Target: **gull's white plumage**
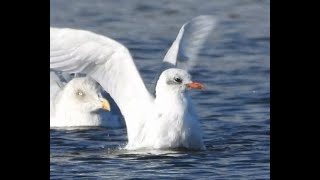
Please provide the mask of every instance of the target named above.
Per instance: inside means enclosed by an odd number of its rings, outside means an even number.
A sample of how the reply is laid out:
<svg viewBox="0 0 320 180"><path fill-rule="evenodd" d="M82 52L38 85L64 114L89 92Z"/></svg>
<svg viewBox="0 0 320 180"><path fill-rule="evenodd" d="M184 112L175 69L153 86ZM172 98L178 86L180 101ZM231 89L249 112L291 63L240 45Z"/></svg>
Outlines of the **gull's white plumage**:
<svg viewBox="0 0 320 180"><path fill-rule="evenodd" d="M188 96L185 91L186 85L190 80L190 76L186 71L179 69L167 69L161 75L158 81L156 89L156 99L151 95L146 88L137 69L127 48L121 44L107 37L103 36L87 31L63 28L50 28L50 65L51 69L72 73L85 73L97 81L113 98L123 114L127 126L128 142L127 149L150 148L177 148L182 147L192 149L205 149L202 139L202 134L198 119ZM174 67L179 64L179 61L183 62L192 61L196 56L197 52L207 36L214 26L215 20L212 16L199 16L182 26L176 40L168 52L164 60L166 64L170 64ZM177 84L167 83L177 76L183 79L183 83ZM185 57L180 60L179 57Z"/></svg>
<svg viewBox="0 0 320 180"><path fill-rule="evenodd" d="M142 127L141 126L140 131L133 143L128 143L127 148L131 149L135 149L140 147L144 147L158 149L177 148L182 147L190 149L204 149L205 147L202 140L202 134L197 115L193 108L191 100L186 91L188 89L185 85L191 82L190 76L186 71L179 69L171 68L164 71L159 78L156 88L156 97L154 103L155 106L152 110L152 114ZM183 80L181 84L174 81L175 76Z"/></svg>
<svg viewBox="0 0 320 180"><path fill-rule="evenodd" d="M111 115L108 119L102 119L101 114L97 111L103 107L104 103L101 99L100 88L98 84L93 80L88 77L82 77L73 79L67 83L62 81L60 77L54 72L50 72L50 127L65 127L88 126L106 126L110 124L109 120L113 122Z"/></svg>

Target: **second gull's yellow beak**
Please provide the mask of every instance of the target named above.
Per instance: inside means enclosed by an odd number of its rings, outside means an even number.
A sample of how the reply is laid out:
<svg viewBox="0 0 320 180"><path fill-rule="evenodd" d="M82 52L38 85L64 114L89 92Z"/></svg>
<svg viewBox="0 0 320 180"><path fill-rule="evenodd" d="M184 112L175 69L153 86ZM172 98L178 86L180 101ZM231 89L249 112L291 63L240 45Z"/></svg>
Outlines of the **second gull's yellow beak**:
<svg viewBox="0 0 320 180"><path fill-rule="evenodd" d="M104 110L111 111L111 107L109 102L107 102L109 101L103 98L100 99L103 103L102 109Z"/></svg>

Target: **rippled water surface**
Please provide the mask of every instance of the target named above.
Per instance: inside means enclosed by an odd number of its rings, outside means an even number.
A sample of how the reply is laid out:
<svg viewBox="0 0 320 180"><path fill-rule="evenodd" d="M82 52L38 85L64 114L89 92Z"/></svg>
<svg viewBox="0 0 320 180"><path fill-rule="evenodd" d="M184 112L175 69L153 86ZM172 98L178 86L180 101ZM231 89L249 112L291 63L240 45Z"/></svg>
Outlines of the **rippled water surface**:
<svg viewBox="0 0 320 180"><path fill-rule="evenodd" d="M198 65L190 72L194 80L206 83L206 90L190 92L201 120L207 151L130 151L122 150L127 141L125 127L115 128L52 129L50 133L50 179L128 179L132 178L155 179L270 179L270 73L270 6L269 1L246 0L236 1L230 0L218 1L196 0L179 0L175 1L165 0L152 1L146 0L67 0L55 0L50 2L51 10L50 22L51 26L77 28L89 30L105 35L117 40L127 46L132 54L146 84L151 87L166 52L175 38L182 24L191 18L201 14L213 14L219 18L219 24L205 46L201 51Z"/></svg>

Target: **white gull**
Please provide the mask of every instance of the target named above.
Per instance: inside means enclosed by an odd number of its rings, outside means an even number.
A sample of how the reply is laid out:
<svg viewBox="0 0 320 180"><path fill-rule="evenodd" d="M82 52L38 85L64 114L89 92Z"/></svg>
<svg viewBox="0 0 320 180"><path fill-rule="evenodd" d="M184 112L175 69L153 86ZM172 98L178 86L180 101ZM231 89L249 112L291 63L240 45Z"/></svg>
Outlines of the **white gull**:
<svg viewBox="0 0 320 180"><path fill-rule="evenodd" d="M109 102L105 99L101 97L99 85L93 80L87 77L74 78L67 83L62 81L60 77L54 72L50 72L50 127L66 127L89 126L100 126L106 124L103 120L101 116L97 110L102 109L110 111L110 106Z"/></svg>

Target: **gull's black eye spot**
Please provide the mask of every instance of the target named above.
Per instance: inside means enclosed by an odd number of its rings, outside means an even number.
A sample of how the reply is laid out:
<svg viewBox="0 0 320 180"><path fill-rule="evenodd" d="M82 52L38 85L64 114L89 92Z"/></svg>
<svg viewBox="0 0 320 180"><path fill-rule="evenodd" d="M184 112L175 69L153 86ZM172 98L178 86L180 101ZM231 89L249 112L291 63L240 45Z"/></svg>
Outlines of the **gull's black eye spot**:
<svg viewBox="0 0 320 180"><path fill-rule="evenodd" d="M174 81L180 83L182 82L182 79L178 77L174 77Z"/></svg>

